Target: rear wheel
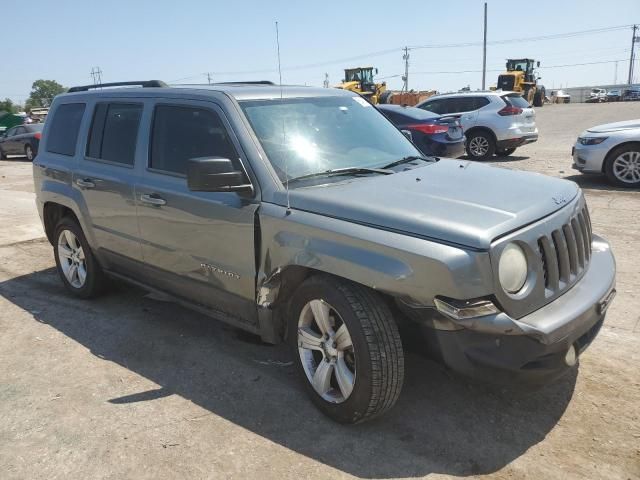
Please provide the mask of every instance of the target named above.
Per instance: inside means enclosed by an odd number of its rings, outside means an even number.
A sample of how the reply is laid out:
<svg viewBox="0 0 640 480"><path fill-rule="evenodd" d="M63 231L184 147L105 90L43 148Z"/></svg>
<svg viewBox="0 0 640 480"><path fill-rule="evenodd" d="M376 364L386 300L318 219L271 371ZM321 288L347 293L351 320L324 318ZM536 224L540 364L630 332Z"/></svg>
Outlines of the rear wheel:
<svg viewBox="0 0 640 480"><path fill-rule="evenodd" d="M495 150L495 142L491 134L483 131L476 132L473 132L467 136L467 141L466 148L468 156L473 159L482 161L490 159L493 155Z"/></svg>
<svg viewBox="0 0 640 480"><path fill-rule="evenodd" d="M2 160L6 160L7 158L6 154L4 152L0 146L0 159Z"/></svg>
<svg viewBox="0 0 640 480"><path fill-rule="evenodd" d="M609 153L605 162L604 171L610 183L621 187L630 188L636 188L640 187L640 144L635 144L623 145L613 150Z"/></svg>
<svg viewBox="0 0 640 480"><path fill-rule="evenodd" d="M533 103L534 107L543 107L544 105L545 94L546 94L544 87L542 87L537 89L534 96Z"/></svg>
<svg viewBox="0 0 640 480"><path fill-rule="evenodd" d="M393 96L393 92L389 90L386 90L380 95L379 99L380 97L379 103L383 104L387 104L391 103L391 97Z"/></svg>
<svg viewBox="0 0 640 480"><path fill-rule="evenodd" d="M397 326L387 305L377 292L345 280L325 275L318 275L308 279L300 286L291 303L288 330L289 341L298 367L312 401L326 415L339 423L356 423L371 419L389 410L397 401L402 387L404 372L404 356Z"/></svg>
<svg viewBox="0 0 640 480"><path fill-rule="evenodd" d="M499 150L496 151L496 155L500 157L505 157L510 155L514 153L516 149L517 148L509 148L505 149Z"/></svg>
<svg viewBox="0 0 640 480"><path fill-rule="evenodd" d="M82 298L90 298L95 296L103 290L106 284L106 278L100 266L94 256L78 223L72 217L64 217L59 222L55 230L54 237L55 241L54 248L54 256L58 272L67 290L75 296Z"/></svg>

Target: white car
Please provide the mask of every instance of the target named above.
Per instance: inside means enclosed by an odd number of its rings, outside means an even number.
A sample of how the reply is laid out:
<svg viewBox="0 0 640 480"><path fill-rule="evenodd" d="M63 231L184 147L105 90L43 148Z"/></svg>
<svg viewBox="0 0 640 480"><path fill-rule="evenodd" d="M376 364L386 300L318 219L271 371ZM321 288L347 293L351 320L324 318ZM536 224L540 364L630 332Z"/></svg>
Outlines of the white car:
<svg viewBox="0 0 640 480"><path fill-rule="evenodd" d="M573 168L585 173L605 174L609 181L616 186L632 188L640 188L640 119L607 124L593 127L581 133L572 149L573 163Z"/></svg>
<svg viewBox="0 0 640 480"><path fill-rule="evenodd" d="M538 131L535 121L535 111L519 93L504 91L475 91L440 95L434 96L415 106L419 108L443 115L449 115L459 118L466 137L466 150L469 157L475 160L489 160L494 153L499 156L507 156L513 153L520 146L537 141L538 137Z"/></svg>
<svg viewBox="0 0 640 480"><path fill-rule="evenodd" d="M570 103L571 99L571 95L562 90L551 91L551 103Z"/></svg>
<svg viewBox="0 0 640 480"><path fill-rule="evenodd" d="M597 88L593 88L590 92L589 96L586 100L587 104L588 103L607 102L607 90L605 89Z"/></svg>

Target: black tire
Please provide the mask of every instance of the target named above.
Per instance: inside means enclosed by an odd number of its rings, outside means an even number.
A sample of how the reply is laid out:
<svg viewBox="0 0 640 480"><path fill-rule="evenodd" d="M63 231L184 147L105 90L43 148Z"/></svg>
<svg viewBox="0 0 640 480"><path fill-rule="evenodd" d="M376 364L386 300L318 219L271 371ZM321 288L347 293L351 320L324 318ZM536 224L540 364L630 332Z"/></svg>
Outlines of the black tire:
<svg viewBox="0 0 640 480"><path fill-rule="evenodd" d="M290 304L288 324L288 338L296 364L310 396L317 408L333 420L342 423L357 423L369 420L382 414L393 407L399 397L404 377L404 357L401 340L396 323L388 306L378 293L363 286L330 275L316 275L305 280L296 292ZM333 403L325 399L315 390L307 376L298 347L298 323L305 308L312 300L321 300L323 304L327 304L338 314L331 317L335 328L340 321L347 327L353 349L351 354L354 360L355 379L351 393L340 403ZM321 354L320 360L315 364L316 370L324 360L326 354ZM337 382L337 378L331 373L331 382Z"/></svg>
<svg viewBox="0 0 640 480"><path fill-rule="evenodd" d="M56 226L53 237L54 241L54 254L57 270L61 278L66 289L73 295L80 298L86 299L94 297L103 292L107 284L107 279L101 267L94 256L81 228L75 219L67 216L62 218ZM62 267L58 245L60 241L60 237L64 234L65 230L69 230L78 240L84 254L84 263L86 271L86 279L83 284L79 287L72 285L65 275Z"/></svg>
<svg viewBox="0 0 640 480"><path fill-rule="evenodd" d="M496 150L495 154L500 157L504 157L508 156L512 154L516 151L516 148L509 148L501 150Z"/></svg>
<svg viewBox="0 0 640 480"><path fill-rule="evenodd" d="M634 182L630 181L626 182L617 177L614 171L614 163L618 157L627 153L636 152L640 156L640 143L629 143L631 144L622 145L610 151L605 159L604 168L604 172L609 182L613 185L625 188L640 188L640 180ZM638 171L637 175L640 175L640 171ZM639 163L637 167L640 167Z"/></svg>
<svg viewBox="0 0 640 480"><path fill-rule="evenodd" d="M544 100L546 93L544 87L539 87L536 91L534 95L533 103L534 107L543 107L544 105Z"/></svg>
<svg viewBox="0 0 640 480"><path fill-rule="evenodd" d="M2 149L1 147L0 149L0 160L6 160L7 158L7 157L3 150Z"/></svg>
<svg viewBox="0 0 640 480"><path fill-rule="evenodd" d="M385 90L380 96L379 99L379 103L382 104L389 104L392 96L393 96L393 92L389 90Z"/></svg>
<svg viewBox="0 0 640 480"><path fill-rule="evenodd" d="M466 148L467 154L472 160L484 161L488 160L493 156L496 147L494 138L490 133L481 130L467 134ZM486 147L483 151L479 147L474 149L474 142L478 142L479 145L486 145Z"/></svg>
<svg viewBox="0 0 640 480"><path fill-rule="evenodd" d="M32 161L35 159L35 152L33 148L30 144L27 144L24 149L25 155L27 159L27 160Z"/></svg>

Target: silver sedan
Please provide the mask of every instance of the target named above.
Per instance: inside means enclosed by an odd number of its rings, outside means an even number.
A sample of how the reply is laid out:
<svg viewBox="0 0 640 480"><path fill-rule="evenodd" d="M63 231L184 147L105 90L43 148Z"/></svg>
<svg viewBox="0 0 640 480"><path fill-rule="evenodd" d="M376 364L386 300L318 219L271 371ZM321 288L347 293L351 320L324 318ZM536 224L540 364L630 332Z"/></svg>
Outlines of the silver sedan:
<svg viewBox="0 0 640 480"><path fill-rule="evenodd" d="M640 188L640 120L632 120L593 127L581 133L572 149L573 167L583 173L605 174L609 181L616 186L631 188Z"/></svg>

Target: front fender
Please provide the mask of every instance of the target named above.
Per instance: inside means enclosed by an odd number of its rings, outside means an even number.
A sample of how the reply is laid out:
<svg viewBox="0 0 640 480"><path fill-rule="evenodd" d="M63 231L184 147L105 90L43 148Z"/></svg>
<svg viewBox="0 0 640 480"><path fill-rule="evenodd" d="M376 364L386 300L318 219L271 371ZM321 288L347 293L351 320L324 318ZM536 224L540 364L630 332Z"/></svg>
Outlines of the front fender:
<svg viewBox="0 0 640 480"><path fill-rule="evenodd" d="M257 290L258 303L265 307L275 299L269 297L269 291L278 291L268 286L277 285L278 273L290 266L303 267L338 276L386 293L410 303L429 306L433 304L433 299L437 294L457 298L474 298L489 295L493 283L488 253L467 250L421 238L383 230L299 210L291 210L275 204L263 204L259 211L260 233L260 252L258 261Z"/></svg>

